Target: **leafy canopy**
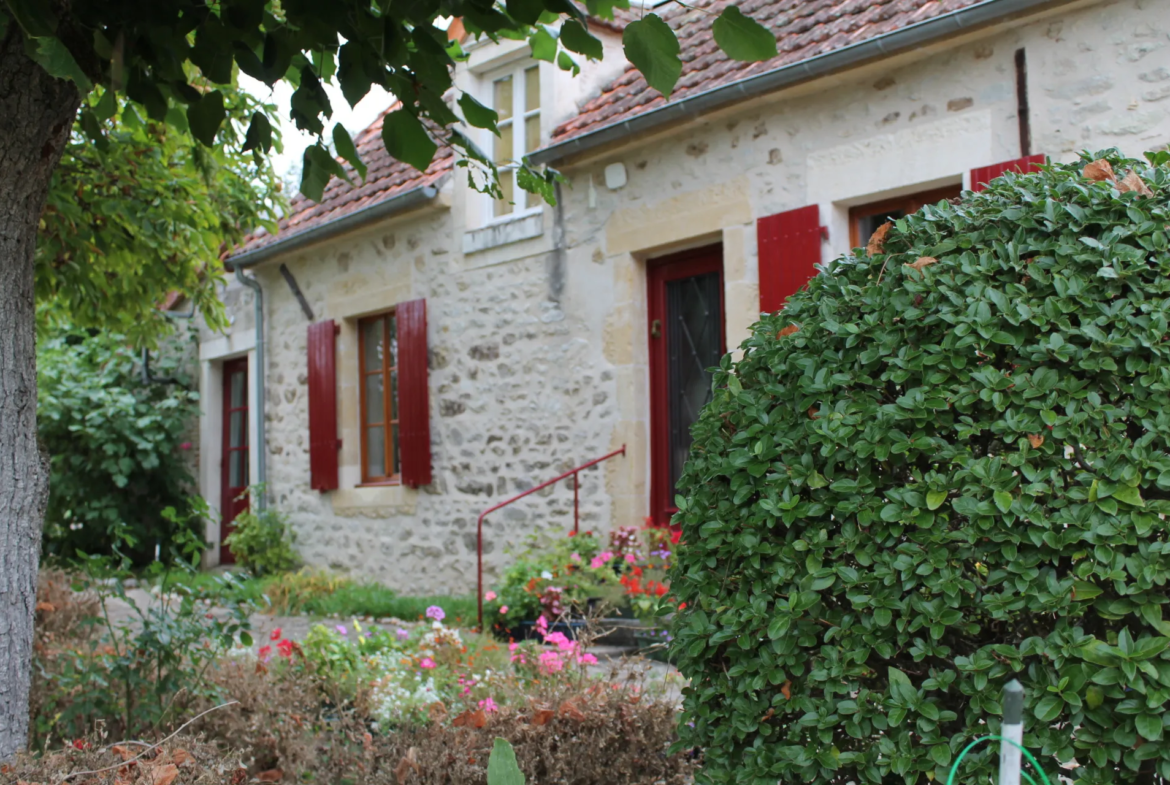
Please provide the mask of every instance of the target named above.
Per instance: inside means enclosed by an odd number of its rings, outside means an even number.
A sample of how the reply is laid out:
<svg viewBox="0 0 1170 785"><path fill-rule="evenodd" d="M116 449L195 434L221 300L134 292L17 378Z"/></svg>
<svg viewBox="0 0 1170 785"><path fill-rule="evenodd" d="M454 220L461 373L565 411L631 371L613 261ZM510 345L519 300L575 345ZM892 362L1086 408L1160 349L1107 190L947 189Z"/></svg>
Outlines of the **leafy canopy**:
<svg viewBox="0 0 1170 785"><path fill-rule="evenodd" d="M376 84L394 94L402 105L385 119L384 138L389 153L422 171L430 164L439 143L453 145L461 154L461 164L485 176L470 178L473 184L502 198L496 164L518 165L520 186L551 201L556 172L531 168L527 162L490 161L458 127L462 122L497 133L497 114L464 95L458 100L462 121L445 97L452 86L452 67L465 56L459 41L449 41L445 27L455 17L472 36L528 40L533 56L575 73L580 69L574 55L600 59L603 44L588 31L588 17L613 19L615 8L629 8L629 0L584 0L584 8L571 0L333 0L223 0L214 3L203 0L75 0L62 4L25 0L5 0L0 7L0 32L14 22L26 37L26 50L52 75L75 82L83 94L102 84L102 101L83 106L79 122L94 143L101 143L100 115L128 98L152 121L188 127L193 136L208 147L224 141L237 73L242 72L270 85L284 79L296 87L291 99L291 118L297 128L319 135L319 142L304 153L301 190L318 201L330 178L345 173L325 144L325 124L334 110L322 85L336 79L346 100L353 106ZM668 97L682 70L678 41L672 29L652 12L627 26L624 38L627 56L655 87ZM764 59L776 55L775 34L732 7L722 13L715 33L718 45L735 59ZM273 124L271 107L257 107L251 116L241 149L264 153L271 149ZM336 124L331 135L336 153L363 171L348 131Z"/></svg>
<svg viewBox="0 0 1170 785"><path fill-rule="evenodd" d="M714 396L698 421L678 503L684 539L671 587L686 607L675 617L676 655L689 678L680 743L704 749L703 782L940 783L964 744L998 728L1002 685L1016 677L1026 687L1025 744L1046 759L1080 764L1064 774L1086 785L1170 778L1170 747L1165 742L1170 705L1170 615L1166 611L1170 561L1170 244L1170 153L1159 152L1148 166L1108 151L1106 164L1049 165L1036 175L1004 175L984 191L899 219L881 240L831 264L780 310L757 323L738 363L726 356L714 377ZM965 760L961 781L994 780L995 745Z"/></svg>
<svg viewBox="0 0 1170 785"><path fill-rule="evenodd" d="M118 104L114 90L97 88L88 96L53 179L40 226L36 255L37 297L42 328L64 321L71 328L99 328L119 333L136 342L152 342L167 326L158 309L171 292L182 292L213 328L222 324L222 305L215 288L222 279L220 255L241 239L244 232L262 225L274 231L281 198L279 181L268 162L243 151L245 129L253 112L272 110L245 93L225 86L225 118L220 129L221 144L208 148L195 140L181 112L171 112L171 124L143 117L132 103Z"/></svg>

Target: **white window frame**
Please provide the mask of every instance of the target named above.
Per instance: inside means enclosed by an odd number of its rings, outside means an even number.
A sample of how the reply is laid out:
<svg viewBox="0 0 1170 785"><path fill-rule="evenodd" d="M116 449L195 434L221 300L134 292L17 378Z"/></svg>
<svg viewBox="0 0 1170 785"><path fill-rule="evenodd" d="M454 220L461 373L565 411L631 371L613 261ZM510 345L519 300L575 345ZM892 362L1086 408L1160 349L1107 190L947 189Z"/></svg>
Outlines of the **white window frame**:
<svg viewBox="0 0 1170 785"><path fill-rule="evenodd" d="M541 117L541 142L544 136L543 120L545 111L544 91L544 77L540 64L527 56L487 73L482 78L482 103L495 110L495 83L503 78L512 77L512 115L505 123L511 125L513 132L513 155L519 154L514 164L498 166L501 179L508 177L512 178L513 188L513 211L502 215L495 215L495 199L485 194L482 202L483 218L480 225L489 225L513 221L542 211L543 205L539 198L521 189L516 181L516 171L527 145L526 135L528 118L534 116ZM533 68L538 69L540 99L538 109L525 111L527 86L526 73ZM494 145L498 138L494 133L484 130L482 149L490 156L494 156Z"/></svg>

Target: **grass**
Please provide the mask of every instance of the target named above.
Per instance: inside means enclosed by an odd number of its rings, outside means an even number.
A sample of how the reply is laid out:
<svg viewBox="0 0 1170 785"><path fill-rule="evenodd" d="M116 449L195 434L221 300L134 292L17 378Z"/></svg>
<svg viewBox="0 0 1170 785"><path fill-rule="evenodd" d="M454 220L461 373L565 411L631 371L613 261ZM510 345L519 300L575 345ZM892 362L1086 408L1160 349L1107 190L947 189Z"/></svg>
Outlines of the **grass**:
<svg viewBox="0 0 1170 785"><path fill-rule="evenodd" d="M255 578L242 573L188 573L173 571L165 576L168 586L182 585L201 595L225 604L247 602L256 606L258 610L276 615L294 615L385 618L390 617L411 621L423 618L427 608L435 604L443 609L449 625L472 624L476 617L476 599L474 595L403 596L379 583L355 581L347 577L323 572L304 570L298 572Z"/></svg>

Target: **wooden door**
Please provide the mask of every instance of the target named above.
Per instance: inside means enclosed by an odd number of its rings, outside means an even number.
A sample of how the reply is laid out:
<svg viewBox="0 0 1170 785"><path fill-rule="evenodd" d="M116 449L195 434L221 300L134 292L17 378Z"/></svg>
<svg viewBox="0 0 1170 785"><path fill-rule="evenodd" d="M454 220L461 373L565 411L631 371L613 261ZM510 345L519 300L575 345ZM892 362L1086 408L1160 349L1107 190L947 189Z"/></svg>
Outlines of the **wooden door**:
<svg viewBox="0 0 1170 785"><path fill-rule="evenodd" d="M711 367L717 366L725 350L722 263L722 246L713 246L651 261L648 269L651 444L651 518L656 525L665 525L677 509L674 503L675 488L684 466L692 440L690 430L701 409L711 399Z"/></svg>
<svg viewBox="0 0 1170 785"><path fill-rule="evenodd" d="M220 562L226 564L234 563L235 559L229 548L222 545L223 541L235 528L233 523L237 515L248 508L249 462L248 369L247 358L241 358L223 363L223 404L222 408L223 432L221 464L222 478L220 549Z"/></svg>

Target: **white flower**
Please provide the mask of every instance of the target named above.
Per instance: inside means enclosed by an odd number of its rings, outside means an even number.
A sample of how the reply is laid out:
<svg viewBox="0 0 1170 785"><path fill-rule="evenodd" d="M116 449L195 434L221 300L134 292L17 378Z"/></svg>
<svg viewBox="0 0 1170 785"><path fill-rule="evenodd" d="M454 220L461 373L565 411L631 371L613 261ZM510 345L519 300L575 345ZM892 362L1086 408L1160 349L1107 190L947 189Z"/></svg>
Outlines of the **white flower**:
<svg viewBox="0 0 1170 785"><path fill-rule="evenodd" d="M553 576L549 571L546 570L541 572L541 578L548 580L552 580Z"/></svg>

